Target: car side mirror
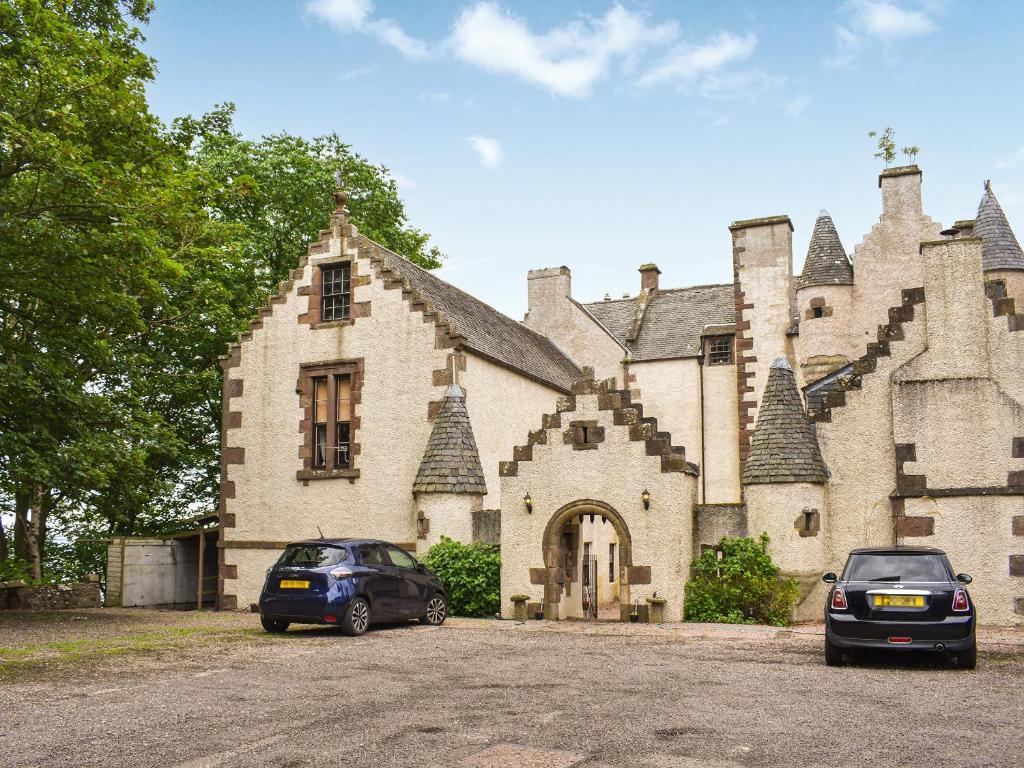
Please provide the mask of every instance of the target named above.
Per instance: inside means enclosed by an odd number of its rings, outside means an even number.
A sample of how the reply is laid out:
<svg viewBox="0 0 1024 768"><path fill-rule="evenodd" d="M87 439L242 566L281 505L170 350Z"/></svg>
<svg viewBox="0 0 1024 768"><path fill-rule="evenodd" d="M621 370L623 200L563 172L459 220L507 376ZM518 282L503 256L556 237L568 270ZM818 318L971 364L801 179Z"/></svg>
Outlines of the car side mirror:
<svg viewBox="0 0 1024 768"><path fill-rule="evenodd" d="M956 576L957 581L966 585L971 583L973 579L969 574L961 573Z"/></svg>
<svg viewBox="0 0 1024 768"><path fill-rule="evenodd" d="M822 580L827 583L834 583L838 581L837 575L833 572L828 572L823 575Z"/></svg>
<svg viewBox="0 0 1024 768"><path fill-rule="evenodd" d="M417 561L415 570L419 573L426 573L426 566L422 563Z"/></svg>

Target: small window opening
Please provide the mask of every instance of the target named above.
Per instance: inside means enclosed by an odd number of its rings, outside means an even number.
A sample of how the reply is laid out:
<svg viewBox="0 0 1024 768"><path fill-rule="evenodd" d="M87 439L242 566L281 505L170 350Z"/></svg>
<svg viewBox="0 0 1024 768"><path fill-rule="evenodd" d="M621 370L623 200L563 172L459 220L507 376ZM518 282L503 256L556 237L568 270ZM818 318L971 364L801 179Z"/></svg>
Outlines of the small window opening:
<svg viewBox="0 0 1024 768"><path fill-rule="evenodd" d="M732 340L732 336L713 336L706 339L707 357L707 361L709 365L730 365L733 363Z"/></svg>
<svg viewBox="0 0 1024 768"><path fill-rule="evenodd" d="M351 297L350 282L351 271L349 262L335 266L322 268L322 279L321 320L326 321L341 320L348 319L350 314Z"/></svg>
<svg viewBox="0 0 1024 768"><path fill-rule="evenodd" d="M819 306L812 307L812 314L814 318L822 318L824 314L823 307Z"/></svg>
<svg viewBox="0 0 1024 768"><path fill-rule="evenodd" d="M616 543L609 543L609 566L608 579L609 583L615 583L615 555Z"/></svg>
<svg viewBox="0 0 1024 768"><path fill-rule="evenodd" d="M328 429L327 417L328 405L328 382L327 377L318 377L313 379L314 389L314 404L313 411L314 433L314 457L313 464L317 467L326 467L328 449L327 445Z"/></svg>

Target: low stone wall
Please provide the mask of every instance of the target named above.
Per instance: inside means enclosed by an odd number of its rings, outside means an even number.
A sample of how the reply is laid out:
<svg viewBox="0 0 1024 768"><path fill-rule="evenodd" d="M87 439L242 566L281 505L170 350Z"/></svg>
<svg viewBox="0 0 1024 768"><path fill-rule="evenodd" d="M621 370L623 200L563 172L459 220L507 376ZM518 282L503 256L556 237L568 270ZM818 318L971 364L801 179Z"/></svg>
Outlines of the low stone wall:
<svg viewBox="0 0 1024 768"><path fill-rule="evenodd" d="M0 582L0 609L49 610L93 608L101 607L102 601L98 577L91 575L81 582L71 584L43 585L33 586L18 582Z"/></svg>

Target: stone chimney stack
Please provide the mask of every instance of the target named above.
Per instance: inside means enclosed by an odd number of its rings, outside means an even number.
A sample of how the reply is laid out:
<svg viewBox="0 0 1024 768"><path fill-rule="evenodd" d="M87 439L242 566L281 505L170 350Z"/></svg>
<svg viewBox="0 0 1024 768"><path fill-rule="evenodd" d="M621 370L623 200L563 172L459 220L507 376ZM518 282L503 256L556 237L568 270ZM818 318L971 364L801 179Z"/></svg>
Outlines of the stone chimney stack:
<svg viewBox="0 0 1024 768"><path fill-rule="evenodd" d="M918 219L923 215L921 192L922 173L917 165L886 168L879 176L879 187L882 191L883 203L882 218L905 219Z"/></svg>
<svg viewBox="0 0 1024 768"><path fill-rule="evenodd" d="M569 312L571 292L571 271L567 266L547 268L528 271L528 311L524 321L529 328L546 335L550 332L552 324L560 323Z"/></svg>
<svg viewBox="0 0 1024 768"><path fill-rule="evenodd" d="M639 270L641 277L641 293L649 293L658 289L660 270L655 263L647 263L640 266Z"/></svg>
<svg viewBox="0 0 1024 768"><path fill-rule="evenodd" d="M984 377L988 375L987 350L987 324L989 312L983 286L982 255L982 239L978 237L961 237L952 239L921 243L924 266L924 288L926 303L926 321L927 348L911 366L915 375L927 375L936 379L963 377Z"/></svg>

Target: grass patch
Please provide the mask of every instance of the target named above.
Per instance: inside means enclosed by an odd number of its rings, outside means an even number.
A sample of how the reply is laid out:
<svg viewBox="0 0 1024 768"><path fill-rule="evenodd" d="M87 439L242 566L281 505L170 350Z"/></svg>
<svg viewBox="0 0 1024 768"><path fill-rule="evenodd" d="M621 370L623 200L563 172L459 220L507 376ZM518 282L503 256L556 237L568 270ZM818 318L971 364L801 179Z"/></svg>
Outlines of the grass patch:
<svg viewBox="0 0 1024 768"><path fill-rule="evenodd" d="M206 645L246 642L273 642L283 637L268 634L257 628L211 628L171 628L152 630L110 638L47 642L15 648L0 647L0 683L23 682L66 670L73 665L78 670L87 669L104 661L124 657L139 656L183 649L191 650Z"/></svg>

